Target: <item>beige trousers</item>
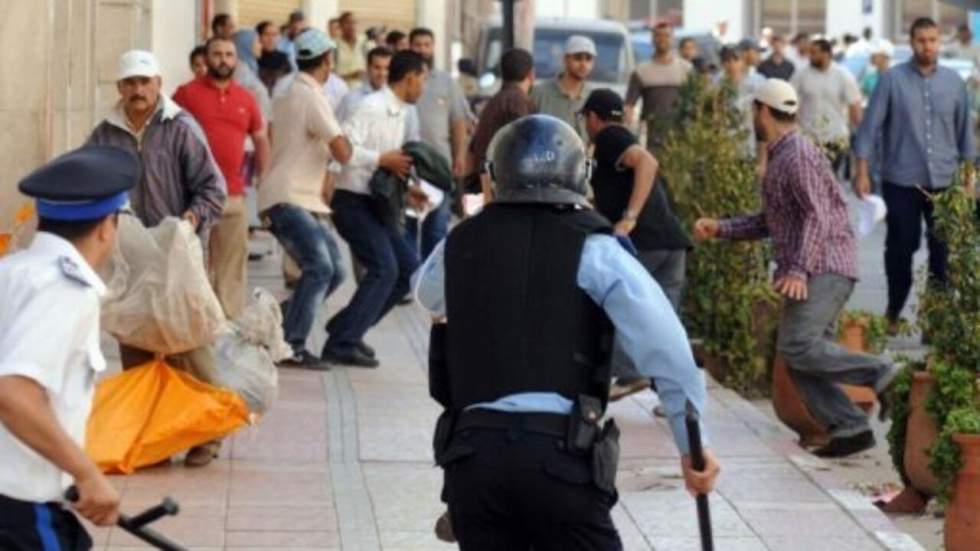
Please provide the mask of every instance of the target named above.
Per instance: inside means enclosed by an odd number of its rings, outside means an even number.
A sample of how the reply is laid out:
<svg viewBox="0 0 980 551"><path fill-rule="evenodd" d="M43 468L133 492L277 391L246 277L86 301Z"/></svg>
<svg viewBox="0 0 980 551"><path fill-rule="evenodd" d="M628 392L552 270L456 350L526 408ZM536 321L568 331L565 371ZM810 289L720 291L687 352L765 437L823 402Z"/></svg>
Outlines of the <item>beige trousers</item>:
<svg viewBox="0 0 980 551"><path fill-rule="evenodd" d="M228 319L235 319L241 312L244 307L246 295L246 275L248 252L248 220L244 195L228 196L222 216L218 222L211 230L209 241L210 256L209 261L209 276L213 288Z"/></svg>

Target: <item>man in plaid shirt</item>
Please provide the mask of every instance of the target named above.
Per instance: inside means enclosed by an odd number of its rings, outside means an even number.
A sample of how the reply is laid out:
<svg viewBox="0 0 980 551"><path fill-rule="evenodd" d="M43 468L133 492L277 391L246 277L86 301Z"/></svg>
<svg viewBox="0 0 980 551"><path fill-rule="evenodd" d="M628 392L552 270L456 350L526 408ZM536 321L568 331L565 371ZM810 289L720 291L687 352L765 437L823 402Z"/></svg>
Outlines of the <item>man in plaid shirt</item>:
<svg viewBox="0 0 980 551"><path fill-rule="evenodd" d="M884 396L898 370L887 358L849 351L832 340L834 325L857 280L855 237L849 223L847 207L829 162L819 149L798 131L796 121L798 98L792 86L778 79L769 79L754 92L753 117L757 137L767 144L769 166L763 181L763 213L721 220L702 218L695 223L695 237L700 240L715 238L736 240L770 238L774 246L776 266L774 286L785 298L779 326L778 349L790 367L790 372L810 411L831 433L831 441L813 452L821 457L843 457L871 448L875 442L866 414L852 403L836 384L843 383L873 387L882 403L882 417L886 412Z"/></svg>

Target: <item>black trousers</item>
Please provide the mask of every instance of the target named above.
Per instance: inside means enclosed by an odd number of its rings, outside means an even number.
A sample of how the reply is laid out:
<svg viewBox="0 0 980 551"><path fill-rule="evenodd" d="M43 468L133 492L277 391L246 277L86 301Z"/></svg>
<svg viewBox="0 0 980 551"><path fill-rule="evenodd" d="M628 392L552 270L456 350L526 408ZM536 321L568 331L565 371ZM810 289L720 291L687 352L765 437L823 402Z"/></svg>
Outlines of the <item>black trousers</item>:
<svg viewBox="0 0 980 551"><path fill-rule="evenodd" d="M462 551L621 551L623 547L609 513L618 497L602 491L593 483L590 461L586 456L566 451L564 441L556 437L511 430L471 429L455 434L450 446L457 458L446 465L444 497L448 503L453 530Z"/></svg>
<svg viewBox="0 0 980 551"><path fill-rule="evenodd" d="M92 540L84 528L74 514L66 510L56 503L34 503L17 500L0 495L0 551L86 551L92 548Z"/></svg>
<svg viewBox="0 0 980 551"><path fill-rule="evenodd" d="M925 219L927 231L928 261L930 284L944 284L946 280L946 272L948 261L948 251L945 243L939 240L934 231L933 204L921 189L914 187L899 186L889 182L883 182L883 198L887 207L886 223L887 231L884 254L886 275L888 284L888 304L885 315L894 320L898 318L908 298L913 282L913 255L920 248L922 236L922 220Z"/></svg>

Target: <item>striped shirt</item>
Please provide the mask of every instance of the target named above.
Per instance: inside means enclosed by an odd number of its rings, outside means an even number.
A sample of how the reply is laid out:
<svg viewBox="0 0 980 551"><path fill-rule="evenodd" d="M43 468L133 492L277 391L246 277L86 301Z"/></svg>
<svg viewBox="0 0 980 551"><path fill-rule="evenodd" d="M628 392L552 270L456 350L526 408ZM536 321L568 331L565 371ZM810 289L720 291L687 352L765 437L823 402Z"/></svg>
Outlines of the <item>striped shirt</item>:
<svg viewBox="0 0 980 551"><path fill-rule="evenodd" d="M795 129L768 145L769 161L763 183L763 211L757 214L721 220L719 236L728 239L758 239L771 236L777 267L774 277L795 276L804 279L826 273L834 273L857 280L855 239L848 216L847 205L827 159L811 142Z"/></svg>

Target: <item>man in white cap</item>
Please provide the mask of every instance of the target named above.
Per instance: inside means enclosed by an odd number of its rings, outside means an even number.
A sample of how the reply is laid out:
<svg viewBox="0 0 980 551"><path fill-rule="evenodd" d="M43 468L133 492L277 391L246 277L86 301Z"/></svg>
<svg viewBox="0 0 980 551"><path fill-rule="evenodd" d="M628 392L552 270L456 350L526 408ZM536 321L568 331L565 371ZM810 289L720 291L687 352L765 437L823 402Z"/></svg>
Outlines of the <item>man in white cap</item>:
<svg viewBox="0 0 980 551"><path fill-rule="evenodd" d="M898 371L888 358L848 351L829 338L840 312L853 290L857 277L855 238L849 222L847 206L828 160L815 145L798 130L796 120L799 102L794 87L781 79L768 79L754 94L753 113L755 129L759 139L767 144L769 163L762 185L764 211L756 214L725 219L702 218L695 223L695 237L700 240L715 238L738 240L770 238L773 244L776 265L774 288L785 297L780 321L777 348L789 365L791 374L809 409L831 434L831 441L813 452L821 457L843 457L871 448L875 442L865 413L851 402L837 385L843 383L873 387L882 403L882 417L887 413L885 396Z"/></svg>
<svg viewBox="0 0 980 551"><path fill-rule="evenodd" d="M192 117L161 91L162 82L159 64L151 52L131 49L120 57L117 84L120 100L101 123L97 125L87 143L113 145L129 150L140 157L142 172L140 183L131 191L132 208L145 226L154 226L170 215L187 219L202 234L220 218L225 202L225 181L212 157L203 132Z"/></svg>
<svg viewBox="0 0 980 551"><path fill-rule="evenodd" d="M870 67L862 78L860 84L861 90L866 100L869 100L882 74L890 68L894 50L892 43L886 39L879 39L872 43L870 47Z"/></svg>
<svg viewBox="0 0 980 551"><path fill-rule="evenodd" d="M587 81L592 74L596 56L596 47L591 38L581 35L573 35L566 40L564 51L564 69L555 79L538 82L531 91L531 97L538 109L538 113L550 115L565 121L576 130L587 144L588 136L583 121L577 116L592 88Z"/></svg>
<svg viewBox="0 0 980 551"><path fill-rule="evenodd" d="M146 227L158 225L165 217L180 217L189 222L203 238L202 248L208 251L208 237L211 226L220 219L226 202L226 182L209 148L205 134L194 118L161 91L160 67L154 55L148 51L134 50L122 54L117 81L120 100L104 121L96 126L88 140L89 144L113 145L128 150L140 158L141 177L139 183L130 191L131 207ZM152 359L154 353L120 344L120 356L124 369L140 365ZM217 448L208 444L191 449L185 460L185 466L204 466L212 460Z"/></svg>

